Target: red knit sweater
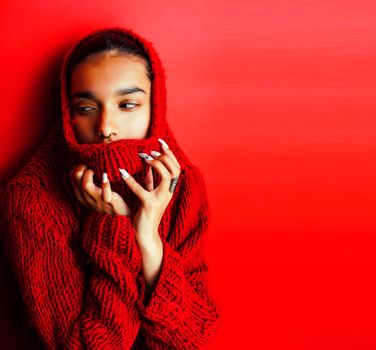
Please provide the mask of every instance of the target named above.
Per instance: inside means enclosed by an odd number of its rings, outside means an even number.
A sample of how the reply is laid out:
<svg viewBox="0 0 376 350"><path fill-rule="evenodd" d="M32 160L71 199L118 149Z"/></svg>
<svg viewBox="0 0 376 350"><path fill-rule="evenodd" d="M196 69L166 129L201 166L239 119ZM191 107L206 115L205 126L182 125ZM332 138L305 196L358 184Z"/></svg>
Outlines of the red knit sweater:
<svg viewBox="0 0 376 350"><path fill-rule="evenodd" d="M36 331L45 347L51 349L202 349L216 332L220 321L220 309L210 296L208 289L208 267L204 254L204 245L210 214L205 183L199 169L188 160L176 141L165 119L166 106L165 77L161 63L151 44L132 31L117 27L103 30L113 30L131 35L142 43L150 57L155 78L152 84L152 120L148 136L142 140L122 140L107 144L78 144L74 135L66 88L66 67L75 47L71 48L65 57L61 73L62 121L53 128L40 148L20 172L0 192L1 241L8 260L20 288L29 323ZM94 179L99 187L103 171L107 172L113 190L121 194L133 210L137 208L138 200L121 179L118 168L122 166L143 184L146 163L138 156L138 152L160 151L158 137L166 141L178 160L181 167L179 182L159 226L159 233L163 243L163 256L160 275L149 299L146 294L145 281L141 272L141 255L135 239L131 218L125 216L104 214L86 209L77 202L69 180L69 172L77 161L85 162L95 173Z"/></svg>

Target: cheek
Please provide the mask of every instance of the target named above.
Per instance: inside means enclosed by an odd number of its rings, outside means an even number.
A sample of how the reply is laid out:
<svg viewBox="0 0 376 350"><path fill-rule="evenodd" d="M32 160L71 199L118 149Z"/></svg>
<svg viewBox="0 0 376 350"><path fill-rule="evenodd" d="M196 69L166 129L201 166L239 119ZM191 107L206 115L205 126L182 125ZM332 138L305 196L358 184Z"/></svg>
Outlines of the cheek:
<svg viewBox="0 0 376 350"><path fill-rule="evenodd" d="M131 113L127 115L123 115L119 120L119 125L118 123L119 128L122 138L132 138L141 139L145 137L148 130L149 124L149 120L150 118L148 114L143 111L139 110L139 111Z"/></svg>
<svg viewBox="0 0 376 350"><path fill-rule="evenodd" d="M144 108L130 113L125 113L120 116L118 120L119 120L119 125L122 127L130 127L138 129L144 128L146 124L147 126L149 123L150 117L149 112L145 109Z"/></svg>
<svg viewBox="0 0 376 350"><path fill-rule="evenodd" d="M144 110L139 113L137 120L137 128L138 128L140 132L144 132L148 127L150 122L150 115L148 111Z"/></svg>
<svg viewBox="0 0 376 350"><path fill-rule="evenodd" d="M94 123L88 118L78 118L80 117L74 119L76 120L75 124L74 129L76 137L79 141L80 142L85 143L90 142L93 136L93 127L92 123Z"/></svg>

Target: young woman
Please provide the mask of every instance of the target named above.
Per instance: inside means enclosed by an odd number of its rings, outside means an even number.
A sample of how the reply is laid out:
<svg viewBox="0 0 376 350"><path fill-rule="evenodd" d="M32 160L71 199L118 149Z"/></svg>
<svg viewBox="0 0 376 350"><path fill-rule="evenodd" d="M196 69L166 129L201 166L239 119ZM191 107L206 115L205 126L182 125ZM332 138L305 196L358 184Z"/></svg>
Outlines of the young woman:
<svg viewBox="0 0 376 350"><path fill-rule="evenodd" d="M204 255L204 245L210 214L205 183L200 170L190 162L177 143L166 121L166 95L164 70L152 44L130 29L113 27L97 30L84 37L67 52L61 69L61 90L62 118L29 162L1 193L1 214L4 227L2 238L3 247L21 291L29 325L35 329L43 345L50 349L202 349L217 330L220 320L219 308L209 295L207 278L208 268Z"/></svg>

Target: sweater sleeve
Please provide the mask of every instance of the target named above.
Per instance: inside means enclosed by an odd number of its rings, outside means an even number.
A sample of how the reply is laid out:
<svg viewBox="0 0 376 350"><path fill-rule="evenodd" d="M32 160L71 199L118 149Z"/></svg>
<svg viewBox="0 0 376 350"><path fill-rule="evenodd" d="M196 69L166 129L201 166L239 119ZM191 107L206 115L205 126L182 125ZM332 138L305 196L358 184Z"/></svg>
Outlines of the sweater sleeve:
<svg viewBox="0 0 376 350"><path fill-rule="evenodd" d="M30 325L35 328L47 349L130 349L139 331L140 319L136 303L138 296L136 277L141 267L140 253L135 247L135 242L130 219L124 216L101 214L93 211L83 223L82 236L82 245L87 253L91 263L90 276L86 276L74 252L71 236L72 227L67 221L61 210L44 189L38 190L19 186L11 191L6 191L2 198L1 209L3 231L2 240L4 251L19 285Z"/></svg>
<svg viewBox="0 0 376 350"><path fill-rule="evenodd" d="M138 303L142 318L142 322L140 332L148 349L202 349L216 332L221 319L221 310L211 297L208 288L208 265L204 255L204 241L207 231L210 212L204 180L198 168L191 166L182 178L181 189L177 194L179 199L173 213L174 220L168 240L162 238L163 246L163 255L161 269L153 291L147 294L145 280L140 272L137 279L142 296Z"/></svg>

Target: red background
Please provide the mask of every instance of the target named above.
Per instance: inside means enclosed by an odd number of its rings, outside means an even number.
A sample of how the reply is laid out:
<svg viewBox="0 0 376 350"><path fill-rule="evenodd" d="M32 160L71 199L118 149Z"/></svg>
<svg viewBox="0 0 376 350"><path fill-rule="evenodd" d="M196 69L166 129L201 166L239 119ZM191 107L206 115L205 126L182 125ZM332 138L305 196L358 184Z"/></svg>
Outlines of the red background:
<svg viewBox="0 0 376 350"><path fill-rule="evenodd" d="M213 213L207 249L212 293L222 309L223 321L210 349L374 349L376 345L375 230L376 102L375 89L376 67L375 23L376 7L373 1L162 1L47 1L3 2L0 6L2 55L0 166L2 183L10 179L38 147L57 114L58 102L58 70L63 54L72 43L93 29L112 25L129 26L153 42L166 69L168 98L168 120L183 149L204 172ZM24 341L18 334L17 310L10 302L16 293L5 266L1 272L0 337L12 348Z"/></svg>

